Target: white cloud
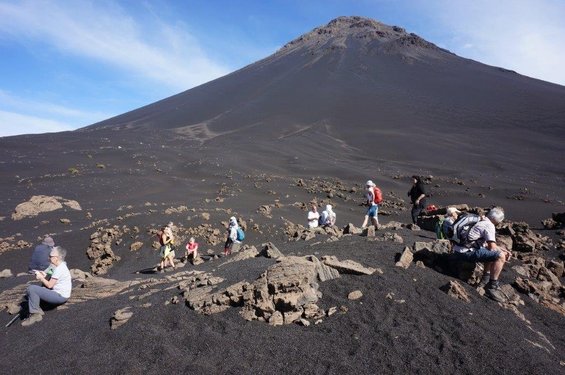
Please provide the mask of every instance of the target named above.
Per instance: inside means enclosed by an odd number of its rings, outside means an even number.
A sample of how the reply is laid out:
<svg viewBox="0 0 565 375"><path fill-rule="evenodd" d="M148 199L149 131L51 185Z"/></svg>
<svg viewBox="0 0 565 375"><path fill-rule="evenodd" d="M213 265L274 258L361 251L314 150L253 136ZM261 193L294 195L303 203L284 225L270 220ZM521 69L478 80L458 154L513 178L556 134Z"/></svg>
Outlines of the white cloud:
<svg viewBox="0 0 565 375"><path fill-rule="evenodd" d="M521 74L565 85L565 49L562 44L565 39L565 2L554 0L499 0L495 1L485 0L464 1L458 0L443 0L433 3L434 7L429 10L439 15L440 21L456 36L447 46L451 51L488 64L515 70ZM465 47L472 44L472 48Z"/></svg>
<svg viewBox="0 0 565 375"><path fill-rule="evenodd" d="M0 33L18 38L23 37L39 41L55 48L63 53L96 60L119 68L128 73L132 73L178 90L183 90L208 81L228 73L229 69L210 60L194 38L180 25L169 25L159 21L139 23L119 7L106 2L72 1L61 2L53 1L23 1L12 3L0 3Z"/></svg>
<svg viewBox="0 0 565 375"><path fill-rule="evenodd" d="M51 132L57 132L75 129L77 127L67 123L54 120L32 116L0 110L0 136L8 136L22 134L35 134Z"/></svg>
<svg viewBox="0 0 565 375"><path fill-rule="evenodd" d="M0 136L5 136L21 134L65 131L92 124L110 117L115 114L100 112L81 111L75 108L70 108L62 105L20 98L0 89Z"/></svg>

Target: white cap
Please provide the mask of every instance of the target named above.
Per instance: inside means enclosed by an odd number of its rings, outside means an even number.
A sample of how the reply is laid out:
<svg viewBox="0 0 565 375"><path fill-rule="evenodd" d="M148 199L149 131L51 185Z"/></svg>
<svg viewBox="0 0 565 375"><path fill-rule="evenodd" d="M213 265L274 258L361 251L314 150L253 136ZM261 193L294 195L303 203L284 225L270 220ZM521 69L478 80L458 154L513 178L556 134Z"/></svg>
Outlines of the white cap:
<svg viewBox="0 0 565 375"><path fill-rule="evenodd" d="M366 183L367 186L375 186L375 185L372 180L368 180Z"/></svg>
<svg viewBox="0 0 565 375"><path fill-rule="evenodd" d="M455 213L460 214L461 212L461 211L454 207L448 207L446 213L449 216L453 215Z"/></svg>

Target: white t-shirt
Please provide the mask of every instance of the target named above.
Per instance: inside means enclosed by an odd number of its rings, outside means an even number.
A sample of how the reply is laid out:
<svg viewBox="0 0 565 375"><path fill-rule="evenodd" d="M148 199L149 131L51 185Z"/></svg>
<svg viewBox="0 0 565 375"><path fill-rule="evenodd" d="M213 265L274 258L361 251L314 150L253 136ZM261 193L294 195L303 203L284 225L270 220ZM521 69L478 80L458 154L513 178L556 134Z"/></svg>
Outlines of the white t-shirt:
<svg viewBox="0 0 565 375"><path fill-rule="evenodd" d="M483 219L478 222L469 230L468 237L468 241L474 241L478 247L485 247L488 242L496 242L495 238L496 234L496 229L494 225L488 218L484 217ZM457 245L454 247L454 251L459 252L465 252L471 249Z"/></svg>
<svg viewBox="0 0 565 375"><path fill-rule="evenodd" d="M71 294L72 286L72 281L70 272L67 266L66 262L62 262L58 267L56 267L51 277L52 279L54 278L58 280L53 287L52 290L56 292L60 295L65 298L69 298Z"/></svg>
<svg viewBox="0 0 565 375"><path fill-rule="evenodd" d="M322 221L323 225L328 225L332 226L335 225L336 219L336 215L334 211L329 212L326 210L325 209L322 213L322 217L323 219Z"/></svg>
<svg viewBox="0 0 565 375"><path fill-rule="evenodd" d="M318 220L320 216L318 212L310 211L308 213L308 224L309 228L314 228L318 227Z"/></svg>
<svg viewBox="0 0 565 375"><path fill-rule="evenodd" d="M368 204L369 204L372 206L377 204L374 201L375 198L374 193L374 188L372 187L366 189L366 197Z"/></svg>

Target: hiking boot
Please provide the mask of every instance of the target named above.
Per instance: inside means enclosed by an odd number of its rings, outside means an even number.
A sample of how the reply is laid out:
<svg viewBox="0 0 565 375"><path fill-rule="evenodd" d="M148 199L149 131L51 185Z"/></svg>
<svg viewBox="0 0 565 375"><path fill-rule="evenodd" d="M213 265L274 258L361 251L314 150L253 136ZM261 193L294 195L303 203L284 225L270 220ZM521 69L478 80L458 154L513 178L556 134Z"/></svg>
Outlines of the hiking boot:
<svg viewBox="0 0 565 375"><path fill-rule="evenodd" d="M22 321L21 325L26 327L29 326L30 326L37 322L41 321L43 317L42 314L38 313L31 313L27 320Z"/></svg>
<svg viewBox="0 0 565 375"><path fill-rule="evenodd" d="M478 285L477 284L477 288L481 288L485 289L487 286L490 280L490 273L489 275L483 276L480 281Z"/></svg>
<svg viewBox="0 0 565 375"><path fill-rule="evenodd" d="M503 303L507 301L507 298L500 288L490 288L485 290L485 295L489 298L497 302Z"/></svg>

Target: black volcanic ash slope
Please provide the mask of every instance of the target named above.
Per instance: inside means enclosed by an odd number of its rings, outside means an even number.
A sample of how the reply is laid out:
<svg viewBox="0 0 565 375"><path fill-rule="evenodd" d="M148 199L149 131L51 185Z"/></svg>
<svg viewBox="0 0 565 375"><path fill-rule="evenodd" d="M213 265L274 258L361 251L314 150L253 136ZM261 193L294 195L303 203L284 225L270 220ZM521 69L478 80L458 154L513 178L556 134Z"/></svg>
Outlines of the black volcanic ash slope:
<svg viewBox="0 0 565 375"><path fill-rule="evenodd" d="M486 172L511 168L515 171L542 169L559 174L564 169L549 162L562 153L563 127L565 123L565 87L522 76L513 72L459 57L401 28L358 17L341 17L290 42L273 55L219 79L139 109L88 127L81 131L94 131L105 128L173 129L178 136L198 141L210 147L237 149L241 155L272 154L274 161L289 154L309 159L326 150L335 150L347 157L372 155L388 162L400 159L416 168L432 165L453 170L466 168L470 162L483 166ZM446 162L445 154L449 154L452 162Z"/></svg>

